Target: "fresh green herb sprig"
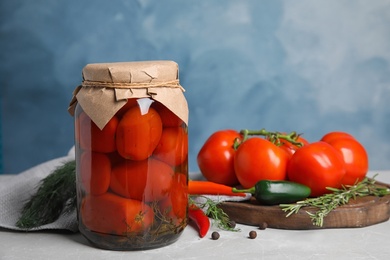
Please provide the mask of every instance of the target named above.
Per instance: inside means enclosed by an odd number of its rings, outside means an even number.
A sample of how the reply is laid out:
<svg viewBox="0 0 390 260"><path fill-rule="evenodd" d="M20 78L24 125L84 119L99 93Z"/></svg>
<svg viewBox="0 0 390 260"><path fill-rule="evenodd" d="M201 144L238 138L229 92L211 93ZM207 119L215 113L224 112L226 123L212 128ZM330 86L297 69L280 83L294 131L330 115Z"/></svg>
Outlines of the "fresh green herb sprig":
<svg viewBox="0 0 390 260"><path fill-rule="evenodd" d="M66 162L57 168L39 183L39 187L35 194L29 198L29 199L24 205L21 212L21 216L16 223L17 228L30 229L47 224L51 223L58 219L61 214L72 211L76 208L76 189L75 170L76 164L74 160Z"/></svg>
<svg viewBox="0 0 390 260"><path fill-rule="evenodd" d="M214 201L206 196L202 196L205 200L205 202L195 202L190 196L189 203L195 204L198 207L205 210L205 214L212 219L217 226L219 228L223 230L234 231L240 231L240 229L236 228L235 227L233 223L230 219L228 215L224 212L222 208L218 207L219 203Z"/></svg>
<svg viewBox="0 0 390 260"><path fill-rule="evenodd" d="M390 189L388 188L381 187L375 184L376 183L375 179L376 175L372 178L366 178L360 182L354 185L346 185L339 189L335 188L326 188L333 192L321 196L313 198L308 198L304 200L297 202L293 204L280 204L280 206L284 212L288 212L287 217L291 216L292 214L297 213L304 207L312 207L316 208L315 213L306 211L313 223L313 225L317 226L322 227L324 222L324 218L333 210L340 206L347 204L351 199L355 199L358 197L362 197L371 195L380 197L390 194Z"/></svg>

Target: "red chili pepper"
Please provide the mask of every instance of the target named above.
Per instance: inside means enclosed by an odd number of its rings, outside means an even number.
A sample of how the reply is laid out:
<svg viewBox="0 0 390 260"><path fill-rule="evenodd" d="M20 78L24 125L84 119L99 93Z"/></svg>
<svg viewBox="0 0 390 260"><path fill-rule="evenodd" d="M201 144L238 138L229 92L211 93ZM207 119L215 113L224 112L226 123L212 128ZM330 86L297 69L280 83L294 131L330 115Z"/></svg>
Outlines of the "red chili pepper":
<svg viewBox="0 0 390 260"><path fill-rule="evenodd" d="M188 215L191 220L194 221L197 226L199 230L199 236L202 238L206 235L210 227L210 221L206 214L199 208L194 205L190 205L189 208Z"/></svg>
<svg viewBox="0 0 390 260"><path fill-rule="evenodd" d="M235 196L239 196L244 197L247 195L244 193L236 193L232 191L232 187L225 185L213 182L207 181L200 181L190 180L188 183L188 193L192 195L203 195L201 194L210 195L220 195Z"/></svg>

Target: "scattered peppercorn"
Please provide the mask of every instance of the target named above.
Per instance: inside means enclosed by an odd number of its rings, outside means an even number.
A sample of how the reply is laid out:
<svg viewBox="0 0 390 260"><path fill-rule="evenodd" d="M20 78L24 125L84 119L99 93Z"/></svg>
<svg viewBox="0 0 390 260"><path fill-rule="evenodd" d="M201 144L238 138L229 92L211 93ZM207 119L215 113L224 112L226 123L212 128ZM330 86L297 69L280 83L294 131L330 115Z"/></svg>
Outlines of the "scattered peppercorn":
<svg viewBox="0 0 390 260"><path fill-rule="evenodd" d="M265 222L263 222L259 225L259 229L261 230L265 230L268 226L269 225Z"/></svg>
<svg viewBox="0 0 390 260"><path fill-rule="evenodd" d="M249 234L249 238L251 239L255 239L257 236L257 232L255 231L250 231Z"/></svg>
<svg viewBox="0 0 390 260"><path fill-rule="evenodd" d="M218 240L220 238L220 234L218 232L214 231L214 233L213 231L211 236L213 240Z"/></svg>
<svg viewBox="0 0 390 260"><path fill-rule="evenodd" d="M236 222L232 220L230 220L228 224L229 227L231 228L235 228L236 226Z"/></svg>

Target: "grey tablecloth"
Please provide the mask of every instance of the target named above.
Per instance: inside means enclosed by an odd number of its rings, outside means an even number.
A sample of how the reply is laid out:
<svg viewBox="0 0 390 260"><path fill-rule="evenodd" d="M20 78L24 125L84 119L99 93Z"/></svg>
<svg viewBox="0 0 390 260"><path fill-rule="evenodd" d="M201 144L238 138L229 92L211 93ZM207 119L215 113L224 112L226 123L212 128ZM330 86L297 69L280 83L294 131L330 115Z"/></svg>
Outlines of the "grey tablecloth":
<svg viewBox="0 0 390 260"><path fill-rule="evenodd" d="M15 224L20 216L21 210L24 204L36 191L39 186L41 180L50 174L55 169L67 161L74 159L74 149L72 148L66 156L54 159L41 164L16 175L8 178L0 184L0 227L15 230L26 230L18 228ZM56 221L52 223L29 230L30 231L34 231L46 229L57 229L67 230L75 232L78 231L76 212L74 211L68 214L64 214Z"/></svg>

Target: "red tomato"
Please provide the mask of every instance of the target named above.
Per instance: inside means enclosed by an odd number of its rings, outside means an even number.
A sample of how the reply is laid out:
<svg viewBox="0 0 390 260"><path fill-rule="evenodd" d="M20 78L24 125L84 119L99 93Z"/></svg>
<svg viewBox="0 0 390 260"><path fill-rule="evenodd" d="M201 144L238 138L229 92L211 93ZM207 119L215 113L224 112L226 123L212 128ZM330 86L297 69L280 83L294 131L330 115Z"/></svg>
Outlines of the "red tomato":
<svg viewBox="0 0 390 260"><path fill-rule="evenodd" d="M340 138L334 139L328 143L340 152L342 156L345 164L346 172L344 177L341 182L344 185L353 185L358 182L364 179L367 173L369 164L368 160L368 156L366 151L364 147L355 139L351 138Z"/></svg>
<svg viewBox="0 0 390 260"><path fill-rule="evenodd" d="M95 232L99 232L103 234L114 234L120 236L131 235L135 233L143 232L149 228L153 224L154 218L154 212L151 207L138 200L128 199L108 192L98 196L87 195L82 199L80 207L80 222L90 230Z"/></svg>
<svg viewBox="0 0 390 260"><path fill-rule="evenodd" d="M99 129L97 125L93 122L85 112L82 112L79 117L80 122L76 131L80 131L79 136L80 145L83 149L95 151L95 152L108 153L112 152L116 150L115 137L118 124L118 119L116 116L112 117L102 130Z"/></svg>
<svg viewBox="0 0 390 260"><path fill-rule="evenodd" d="M268 140L257 137L253 137L241 143L235 154L234 161L234 168L240 184L245 188L253 187L258 181L267 179L268 180L286 180L286 170L288 158L286 152Z"/></svg>
<svg viewBox="0 0 390 260"><path fill-rule="evenodd" d="M118 153L123 157L127 159L138 160L143 160L149 157L153 152L160 140L162 133L162 122L160 116L153 108L149 108L148 113L143 113L139 107L132 107L124 114L118 125L116 135L116 144Z"/></svg>
<svg viewBox="0 0 390 260"><path fill-rule="evenodd" d="M187 174L176 173L172 181L172 187L169 192L167 198L159 202L160 210L161 214L170 219L173 223L178 224L186 220L187 215L188 197Z"/></svg>
<svg viewBox="0 0 390 260"><path fill-rule="evenodd" d="M320 141L326 142L328 143L333 140L335 139L344 138L349 138L353 139L354 137L348 133L340 131L334 131L326 134L322 137Z"/></svg>
<svg viewBox="0 0 390 260"><path fill-rule="evenodd" d="M159 143L153 153L156 158L165 162L172 166L177 166L184 162L187 158L188 150L188 135L185 128L181 127L167 127L163 129L161 138Z"/></svg>
<svg viewBox="0 0 390 260"><path fill-rule="evenodd" d="M301 148L296 151L289 161L287 169L288 179L291 181L303 184L311 188L311 197L316 197L331 192L325 187L341 188L341 181L346 172L343 160L339 152L329 144L320 141L312 143Z"/></svg>
<svg viewBox="0 0 390 260"><path fill-rule="evenodd" d="M204 177L209 181L210 181L231 186L238 184L238 180L235 174L234 167L234 157L235 151L233 147L234 142L237 137L241 139L241 135L237 131L233 130L221 130L212 134L206 141L200 150L197 156L197 162L200 170Z"/></svg>
<svg viewBox="0 0 390 260"><path fill-rule="evenodd" d="M162 200L167 197L171 188L172 180L174 173L173 169L167 164L154 158L150 158L145 160L139 161L126 160L122 163L119 164L112 169L110 185L111 190L117 194L127 198L142 200L149 202Z"/></svg>
<svg viewBox="0 0 390 260"><path fill-rule="evenodd" d="M95 195L100 195L104 193L108 190L110 184L111 168L111 163L107 155L101 153L85 151L81 156L80 171L81 182L86 192Z"/></svg>
<svg viewBox="0 0 390 260"><path fill-rule="evenodd" d="M289 158L300 148L302 148L296 145L295 145L290 142L286 140L280 139L280 143L281 143L279 147L287 152ZM309 144L309 142L305 139L302 137L300 135L296 141L299 142L301 142L303 145L304 146Z"/></svg>
<svg viewBox="0 0 390 260"><path fill-rule="evenodd" d="M116 114L117 117L121 118L130 108L137 107L139 106L137 102L137 98L131 98L127 100L127 102Z"/></svg>
<svg viewBox="0 0 390 260"><path fill-rule="evenodd" d="M162 104L158 102L154 102L151 106L157 110L162 120L163 126L166 127L177 127L182 125L183 123L183 121L170 110Z"/></svg>

